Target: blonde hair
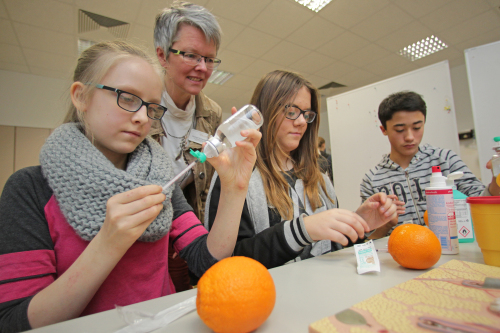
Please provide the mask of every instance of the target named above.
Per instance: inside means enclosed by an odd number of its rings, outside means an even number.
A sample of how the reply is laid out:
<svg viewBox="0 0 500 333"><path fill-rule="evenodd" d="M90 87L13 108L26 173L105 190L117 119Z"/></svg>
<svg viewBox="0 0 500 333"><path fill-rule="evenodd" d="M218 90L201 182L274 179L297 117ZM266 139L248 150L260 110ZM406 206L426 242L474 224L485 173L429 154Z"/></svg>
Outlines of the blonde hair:
<svg viewBox="0 0 500 333"><path fill-rule="evenodd" d="M281 171L283 166L277 156L288 155L277 142L276 137L279 128L284 119L278 123L279 116L283 114L285 105L292 101L302 87L306 87L311 95L311 109L317 113L317 119L308 125L298 147L287 156L294 161L294 174L304 182L305 195L309 200L313 211L322 205L319 193L318 183L332 203L333 201L327 194L325 182L318 165L317 141L320 116L320 110L319 92L311 83L299 74L280 70L276 70L264 76L258 84L252 96L251 103L261 110L265 121L261 128L262 138L257 148L257 158L256 165L262 176L267 200L278 212L284 219L291 219L293 215L293 203L288 194L289 186Z"/></svg>
<svg viewBox="0 0 500 333"><path fill-rule="evenodd" d="M88 102L96 88L94 85L87 85L87 83L99 83L109 70L113 66L119 62L132 57L138 57L148 62L155 70L158 74L158 77L161 83L159 65L146 51L139 47L128 42L119 40L113 41L100 42L83 51L78 60L73 77L73 82L80 82L85 84L82 92L81 97L84 102ZM82 112L77 109L71 102L68 111L63 122L68 123L72 122L80 124L83 130L86 131L86 127L84 116Z"/></svg>

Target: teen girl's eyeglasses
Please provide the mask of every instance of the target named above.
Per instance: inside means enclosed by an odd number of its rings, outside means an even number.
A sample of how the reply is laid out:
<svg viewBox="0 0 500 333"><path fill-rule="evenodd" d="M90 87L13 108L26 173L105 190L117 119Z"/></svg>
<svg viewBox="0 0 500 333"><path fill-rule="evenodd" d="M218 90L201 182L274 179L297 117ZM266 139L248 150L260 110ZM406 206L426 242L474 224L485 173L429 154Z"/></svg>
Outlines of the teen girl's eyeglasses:
<svg viewBox="0 0 500 333"><path fill-rule="evenodd" d="M298 119L302 113L304 118L307 123L311 123L315 120L317 113L311 110L303 110L298 107L294 105L285 105L285 109L284 113L286 118L292 120Z"/></svg>
<svg viewBox="0 0 500 333"><path fill-rule="evenodd" d="M155 103L151 103L145 102L139 97L133 94L126 92L122 90L107 86L99 84L95 84L96 88L112 91L117 93L117 103L119 107L127 111L132 112L137 112L144 104L147 109L147 116L154 120L160 120L163 116L167 109L167 108L161 105Z"/></svg>
<svg viewBox="0 0 500 333"><path fill-rule="evenodd" d="M176 50L171 48L168 49L174 54L177 54L182 56L184 60L185 63L192 66L197 66L201 61L203 59L205 60L205 64L208 69L215 69L221 64L221 60L217 58L211 57L207 57L194 53Z"/></svg>

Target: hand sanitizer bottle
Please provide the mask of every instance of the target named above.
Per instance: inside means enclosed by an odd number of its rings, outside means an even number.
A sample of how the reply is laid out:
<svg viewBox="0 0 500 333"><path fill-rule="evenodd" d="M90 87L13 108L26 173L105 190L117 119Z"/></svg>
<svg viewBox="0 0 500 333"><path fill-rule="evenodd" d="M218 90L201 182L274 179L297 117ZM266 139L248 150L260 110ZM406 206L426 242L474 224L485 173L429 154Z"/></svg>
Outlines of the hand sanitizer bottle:
<svg viewBox="0 0 500 333"><path fill-rule="evenodd" d="M454 180L462 177L464 173L459 171L449 174L446 180L446 185L452 187L453 191L453 195L457 227L457 231L459 243L469 243L473 242L475 238L470 210L470 207L466 200L468 196L457 190Z"/></svg>
<svg viewBox="0 0 500 333"><path fill-rule="evenodd" d="M210 137L205 146L203 152L207 158L217 157L223 151L228 148L234 147L236 141L242 141L246 139L240 135L241 130L253 129L257 129L263 125L263 117L260 111L254 105L245 105L218 127L215 135Z"/></svg>
<svg viewBox="0 0 500 333"><path fill-rule="evenodd" d="M425 189L429 224L429 228L436 234L441 244L442 254L458 254L459 252L456 220L453 197L453 191L451 186L446 186L446 177L442 176L441 169L439 166L432 166L432 175L430 178L430 186Z"/></svg>

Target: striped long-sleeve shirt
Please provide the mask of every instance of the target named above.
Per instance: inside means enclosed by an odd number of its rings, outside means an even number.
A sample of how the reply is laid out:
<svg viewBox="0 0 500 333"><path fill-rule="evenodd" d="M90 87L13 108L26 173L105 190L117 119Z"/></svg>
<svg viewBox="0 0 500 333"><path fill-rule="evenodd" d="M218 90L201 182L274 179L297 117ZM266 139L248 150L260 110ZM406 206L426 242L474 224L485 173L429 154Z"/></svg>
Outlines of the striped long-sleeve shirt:
<svg viewBox="0 0 500 333"><path fill-rule="evenodd" d="M478 180L456 153L448 149L444 149L433 147L429 145L419 146L419 151L415 154L408 167L404 169L390 159L389 155L385 155L380 163L365 174L360 186L360 194L363 202L372 195L378 192L397 195L401 201L405 202L405 213L400 215L398 221L398 225L411 220L415 224L424 224L423 215L427 208L426 205L425 188L429 186L430 178L432 174L432 166L440 166L443 177L453 172L460 171L465 175L455 181L458 190L468 196L480 196L486 187Z"/></svg>

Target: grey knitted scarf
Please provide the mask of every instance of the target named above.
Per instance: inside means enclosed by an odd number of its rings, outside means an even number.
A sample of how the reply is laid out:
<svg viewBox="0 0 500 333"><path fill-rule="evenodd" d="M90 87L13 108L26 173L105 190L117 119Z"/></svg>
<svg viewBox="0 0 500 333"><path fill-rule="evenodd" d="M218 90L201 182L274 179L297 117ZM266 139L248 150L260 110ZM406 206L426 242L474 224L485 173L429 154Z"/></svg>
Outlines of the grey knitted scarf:
<svg viewBox="0 0 500 333"><path fill-rule="evenodd" d="M142 186L152 184L163 185L172 178L172 169L170 160L159 144L152 139L147 137L129 156L126 171L118 169L84 136L76 123L68 123L59 127L51 134L42 148L40 155L40 163L42 167L42 172L54 193L55 197L62 212L68 222L82 239L89 241L95 237L103 225L106 214L106 204L109 198L117 194ZM157 241L167 234L171 226L173 214L171 201L172 187L164 191L167 197L163 204L164 208L140 237L138 241L151 242Z"/></svg>

